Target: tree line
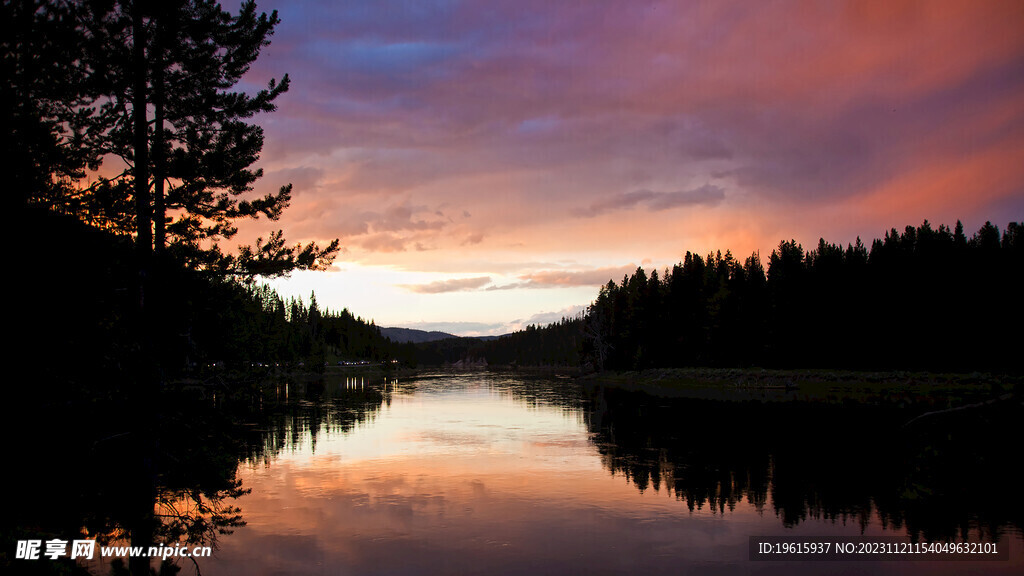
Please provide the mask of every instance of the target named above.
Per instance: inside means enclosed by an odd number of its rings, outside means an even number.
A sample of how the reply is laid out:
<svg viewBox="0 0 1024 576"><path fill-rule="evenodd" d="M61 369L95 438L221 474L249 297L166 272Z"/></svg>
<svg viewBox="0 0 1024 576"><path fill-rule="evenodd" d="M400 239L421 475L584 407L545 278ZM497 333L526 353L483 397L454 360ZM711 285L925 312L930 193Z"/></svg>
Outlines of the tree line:
<svg viewBox="0 0 1024 576"><path fill-rule="evenodd" d="M717 251L704 257L687 251L682 261L662 271L638 269L617 283L610 279L583 315L541 328L535 327L464 349L464 357L484 357L492 364L577 366L588 370L628 370L675 367L744 367L1020 371L1024 301L1019 295L1024 282L1024 223L1011 223L1002 231L988 221L968 239L959 220L953 228L924 221L920 226L906 226L902 232L893 228L867 246L859 239L845 247L821 239L810 251L794 240L783 241L770 253L766 270L757 252L740 261L730 252Z"/></svg>
<svg viewBox="0 0 1024 576"><path fill-rule="evenodd" d="M730 252L709 254L706 258L687 252L683 260L661 275L640 269L617 284L609 280L587 312L584 356L597 368L624 369L676 366L743 366L992 370L1020 370L1021 322L1024 318L1020 290L1024 276L1024 225L1011 222L1003 232L988 222L968 239L959 221L953 229L924 222L920 226L890 231L867 247L859 240L845 247L822 240L808 251L794 240L782 241L769 257L766 272L756 252L740 263Z"/></svg>
<svg viewBox="0 0 1024 576"><path fill-rule="evenodd" d="M407 349L381 335L380 330L373 321L366 321L345 309L338 311L320 308L313 293L308 305L300 298L285 299L264 284L226 284L224 288L227 293L214 301L205 317L208 329L219 336L196 348L204 354L202 366L234 368L254 367L301 369L322 373L324 365L358 361L379 363L403 357L402 350ZM224 334L226 326L230 333Z"/></svg>

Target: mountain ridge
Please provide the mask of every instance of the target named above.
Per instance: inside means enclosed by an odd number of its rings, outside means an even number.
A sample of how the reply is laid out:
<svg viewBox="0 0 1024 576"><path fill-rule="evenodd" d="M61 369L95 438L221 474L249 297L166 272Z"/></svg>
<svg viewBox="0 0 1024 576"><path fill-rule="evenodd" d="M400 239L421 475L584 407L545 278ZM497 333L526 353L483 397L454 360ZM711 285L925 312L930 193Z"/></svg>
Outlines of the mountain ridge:
<svg viewBox="0 0 1024 576"><path fill-rule="evenodd" d="M384 327L380 329L381 335L397 343L423 343L452 338L475 338L481 340L491 340L497 338L496 336L461 336L439 331L426 331L422 330L398 327Z"/></svg>

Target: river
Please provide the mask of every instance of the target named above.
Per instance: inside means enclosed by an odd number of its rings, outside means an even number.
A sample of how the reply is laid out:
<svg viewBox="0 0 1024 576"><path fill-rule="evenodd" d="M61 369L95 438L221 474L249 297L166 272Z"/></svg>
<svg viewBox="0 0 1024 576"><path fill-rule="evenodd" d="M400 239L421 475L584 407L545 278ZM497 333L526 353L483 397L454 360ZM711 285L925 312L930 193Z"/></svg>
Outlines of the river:
<svg viewBox="0 0 1024 576"><path fill-rule="evenodd" d="M781 404L698 402L658 398L564 381L481 373L380 381L349 377L313 390L289 384L275 392L296 407L253 432L257 444L240 463L236 477L252 492L236 500L246 524L219 538L214 558L199 560L202 574L663 574L818 574L1020 573L1022 544L1020 498L1007 471L1013 465L984 461L966 472L954 450L914 436L884 443L906 414ZM1001 560L766 561L750 559L751 540L782 536L795 541L820 536L854 541L886 536L905 542L958 541L995 543L1004 552ZM938 464L929 454L937 450L944 454Z"/></svg>

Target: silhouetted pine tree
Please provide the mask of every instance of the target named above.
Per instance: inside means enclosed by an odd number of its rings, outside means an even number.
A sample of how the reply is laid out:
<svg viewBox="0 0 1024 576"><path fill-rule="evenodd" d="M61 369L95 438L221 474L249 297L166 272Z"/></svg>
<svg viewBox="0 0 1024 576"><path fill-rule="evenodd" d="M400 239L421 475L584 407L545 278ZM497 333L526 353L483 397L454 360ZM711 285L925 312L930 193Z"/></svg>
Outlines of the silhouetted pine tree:
<svg viewBox="0 0 1024 576"><path fill-rule="evenodd" d="M1024 321L1024 305L1019 295L1024 277L1024 227L1011 222L1003 233L989 222L968 240L959 221L953 229L924 222L920 226L891 229L868 250L860 238L845 248L822 239L808 252L794 240L781 242L769 257L767 274L756 253L740 264L728 251L709 254L706 259L687 251L683 260L662 276L639 269L621 281L603 286L583 322L582 362L590 367L622 370L658 366L744 366L882 368L945 370L1021 370L1022 362L1017 351L1024 343L1020 327Z"/></svg>

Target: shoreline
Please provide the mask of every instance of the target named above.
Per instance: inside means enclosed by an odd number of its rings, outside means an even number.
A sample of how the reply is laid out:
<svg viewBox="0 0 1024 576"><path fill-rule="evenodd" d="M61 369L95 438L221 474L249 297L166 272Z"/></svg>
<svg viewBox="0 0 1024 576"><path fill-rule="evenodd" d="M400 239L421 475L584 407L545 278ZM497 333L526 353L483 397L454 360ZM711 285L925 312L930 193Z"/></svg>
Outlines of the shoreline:
<svg viewBox="0 0 1024 576"><path fill-rule="evenodd" d="M795 401L835 404L843 403L934 406L941 405L950 406L999 398L1007 395L1020 396L1024 388L1024 376L984 373L961 374L899 371L875 371L865 372L817 369L705 368L673 368L636 371L592 373L576 378L587 386L605 386L646 393L653 396L734 401L788 402Z"/></svg>

